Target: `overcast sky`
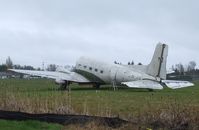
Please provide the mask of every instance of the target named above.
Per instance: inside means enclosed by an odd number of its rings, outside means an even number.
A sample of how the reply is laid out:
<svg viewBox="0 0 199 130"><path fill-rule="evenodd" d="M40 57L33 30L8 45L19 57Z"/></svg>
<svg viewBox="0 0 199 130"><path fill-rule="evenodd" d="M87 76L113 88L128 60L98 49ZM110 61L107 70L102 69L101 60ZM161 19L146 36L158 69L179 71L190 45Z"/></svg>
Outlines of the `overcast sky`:
<svg viewBox="0 0 199 130"><path fill-rule="evenodd" d="M75 61L81 56L87 56L113 63L114 60L124 63L132 60L136 63L141 62L144 64L148 64L152 57L155 47L158 42L162 42L168 44L169 46L168 69L172 64L180 63L186 64L192 60L196 61L199 65L199 2L196 0L125 0L0 0L0 63L4 63L6 59L9 55L15 64L28 65L32 65L36 67L41 67L43 61L46 64L54 63L60 65L75 64Z"/></svg>

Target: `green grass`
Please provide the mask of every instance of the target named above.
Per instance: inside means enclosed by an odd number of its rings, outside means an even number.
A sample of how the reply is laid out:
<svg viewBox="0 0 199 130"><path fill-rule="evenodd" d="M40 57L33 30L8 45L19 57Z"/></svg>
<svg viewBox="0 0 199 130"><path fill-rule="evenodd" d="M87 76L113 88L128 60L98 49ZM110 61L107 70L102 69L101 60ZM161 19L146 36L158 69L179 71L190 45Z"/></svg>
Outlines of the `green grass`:
<svg viewBox="0 0 199 130"><path fill-rule="evenodd" d="M95 115L100 116L107 116L112 117L119 116L125 119L131 120L132 117L138 117L143 118L139 115L147 115L145 117L149 118L153 117L157 116L159 118L162 112L164 112L172 114L172 112L177 113L184 113L184 111L191 114L190 116L190 120L195 120L196 123L198 119L199 107L199 82L195 82L195 86L187 88L173 90L166 88L163 90L156 90L151 92L146 89L137 89L125 88L121 87L114 92L112 87L108 85L102 86L101 90L97 90L88 85L84 86L80 86L76 84L71 84L71 92L63 91L58 90L59 86L55 85L53 81L45 79L34 79L30 80L20 79L7 79L5 80L0 80L0 110L5 110L26 112L31 113L47 113L70 114ZM58 125L54 125L32 121L18 122L0 120L0 129L8 130L9 129L59 129L62 128ZM151 113L151 117L146 117Z"/></svg>
<svg viewBox="0 0 199 130"><path fill-rule="evenodd" d="M132 114L141 113L149 108L158 108L167 104L176 102L180 104L195 106L199 106L199 82L195 82L196 86L182 89L172 90L167 88L163 90L155 90L154 92L150 92L146 89L137 89L123 88L119 88L119 90L113 91L113 88L110 86L103 86L100 90L96 90L90 86L80 86L76 84L71 85L72 90L70 94L66 91L60 91L56 89L60 86L55 85L53 81L44 79L35 79L31 80L17 79L10 79L8 80L0 80L0 108L2 109L7 107L14 106L10 109L14 110L14 109L32 113L52 112L55 113L65 113L69 112L73 114L87 114L91 115L112 116L127 116Z"/></svg>
<svg viewBox="0 0 199 130"><path fill-rule="evenodd" d="M14 121L0 120L0 130L60 130L64 127L63 126L56 124L50 124L42 122L36 121Z"/></svg>

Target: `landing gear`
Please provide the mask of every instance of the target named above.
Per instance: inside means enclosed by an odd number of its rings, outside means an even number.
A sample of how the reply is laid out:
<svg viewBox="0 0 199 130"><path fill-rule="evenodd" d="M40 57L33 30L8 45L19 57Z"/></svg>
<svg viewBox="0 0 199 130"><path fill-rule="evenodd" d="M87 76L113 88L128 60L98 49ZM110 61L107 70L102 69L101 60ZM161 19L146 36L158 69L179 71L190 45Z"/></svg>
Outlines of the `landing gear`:
<svg viewBox="0 0 199 130"><path fill-rule="evenodd" d="M72 84L68 81L64 82L66 83L60 85L60 90L65 90L70 91L70 86L68 85Z"/></svg>
<svg viewBox="0 0 199 130"><path fill-rule="evenodd" d="M151 89L147 89L151 92L155 91L152 89Z"/></svg>
<svg viewBox="0 0 199 130"><path fill-rule="evenodd" d="M67 90L68 88L67 84L61 84L60 86L60 90Z"/></svg>
<svg viewBox="0 0 199 130"><path fill-rule="evenodd" d="M101 88L100 87L100 84L96 83L97 84L93 84L93 87L97 89Z"/></svg>

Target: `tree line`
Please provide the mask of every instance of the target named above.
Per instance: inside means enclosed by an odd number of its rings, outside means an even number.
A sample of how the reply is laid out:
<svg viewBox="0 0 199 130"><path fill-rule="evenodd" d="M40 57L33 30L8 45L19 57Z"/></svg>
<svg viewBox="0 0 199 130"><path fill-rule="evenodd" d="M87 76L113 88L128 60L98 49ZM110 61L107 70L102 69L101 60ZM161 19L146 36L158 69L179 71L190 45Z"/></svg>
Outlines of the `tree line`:
<svg viewBox="0 0 199 130"><path fill-rule="evenodd" d="M126 64L129 65L135 65L134 61L132 61L134 60L130 61ZM114 61L114 64L118 64L122 65L122 63L120 62ZM142 65L142 63L140 62L136 65Z"/></svg>
<svg viewBox="0 0 199 130"><path fill-rule="evenodd" d="M197 65L195 61L191 61L187 64L183 65L182 63L177 63L179 64L172 65L172 69L175 73L177 75L199 75L199 69L196 68Z"/></svg>
<svg viewBox="0 0 199 130"><path fill-rule="evenodd" d="M45 69L43 68L42 70L39 66L39 68L36 68L30 65L25 65L21 66L23 65L14 64L10 57L11 56L8 56L5 62L6 63L1 64L0 67L0 72L5 72L9 69L15 69L30 70L37 70L40 71ZM57 67L58 66L54 64L51 64L47 65L47 66L45 70L50 71L56 71Z"/></svg>

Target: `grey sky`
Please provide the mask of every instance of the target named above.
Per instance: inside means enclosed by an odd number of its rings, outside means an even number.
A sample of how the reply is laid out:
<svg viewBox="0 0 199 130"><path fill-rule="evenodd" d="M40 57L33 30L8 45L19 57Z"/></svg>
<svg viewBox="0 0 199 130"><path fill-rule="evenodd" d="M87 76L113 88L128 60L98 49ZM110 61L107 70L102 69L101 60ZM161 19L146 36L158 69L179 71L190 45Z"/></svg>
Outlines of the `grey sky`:
<svg viewBox="0 0 199 130"><path fill-rule="evenodd" d="M196 61L199 65L198 49L199 51L199 19L198 15L199 9L198 7L199 3L197 0L142 0L137 1L129 0L97 0L99 1L89 0L13 0L0 0L0 63L4 63L7 56L11 56L12 60L17 64L28 64L40 67L43 60L46 64L55 63L60 65L73 64L81 56L87 56L103 60L111 63L115 60L126 63L130 60L134 60L136 63L141 62L147 65L150 61L156 44L160 41L169 45L168 67L179 62L185 64L192 60Z"/></svg>

